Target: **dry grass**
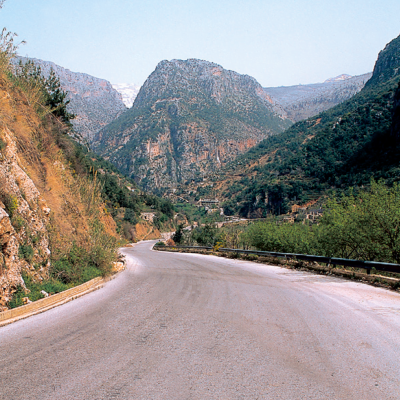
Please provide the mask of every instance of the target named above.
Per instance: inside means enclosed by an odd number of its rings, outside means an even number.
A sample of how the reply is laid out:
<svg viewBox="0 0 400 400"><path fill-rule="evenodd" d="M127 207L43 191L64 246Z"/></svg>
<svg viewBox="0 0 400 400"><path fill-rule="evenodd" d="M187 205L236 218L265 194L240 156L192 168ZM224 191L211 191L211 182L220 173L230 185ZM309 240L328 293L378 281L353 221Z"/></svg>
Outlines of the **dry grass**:
<svg viewBox="0 0 400 400"><path fill-rule="evenodd" d="M44 108L40 106L41 98L40 92L34 84L23 86L14 84L8 75L7 60L0 60L0 127L7 128L15 139L19 163L26 172L40 192L42 201L51 208L51 222L48 229L53 257L59 257L68 253L73 243L88 250L94 246L111 247L111 243L121 239L116 232L116 224L110 215L106 215L100 193L100 188L96 179L92 180L75 174L68 164L65 153L73 154L73 146L65 133L65 127Z"/></svg>

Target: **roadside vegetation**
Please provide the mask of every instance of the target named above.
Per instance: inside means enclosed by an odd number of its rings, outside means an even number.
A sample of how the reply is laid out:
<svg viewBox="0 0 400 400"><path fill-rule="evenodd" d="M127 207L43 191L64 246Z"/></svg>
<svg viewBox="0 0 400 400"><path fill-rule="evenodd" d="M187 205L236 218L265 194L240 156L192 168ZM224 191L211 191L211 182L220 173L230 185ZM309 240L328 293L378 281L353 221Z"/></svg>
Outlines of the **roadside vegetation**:
<svg viewBox="0 0 400 400"><path fill-rule="evenodd" d="M272 215L264 221L251 223L247 225L239 224L227 224L220 229L216 228L214 224L207 224L191 230L179 229L179 240L173 238L176 244L253 249L268 251L318 255L333 257L394 263L400 263L400 186L397 182L390 187L383 181L376 182L372 180L368 189L360 190L356 193L351 189L345 194L341 193L328 199L324 209L324 214L318 223L310 223L306 220L292 223L286 223Z"/></svg>

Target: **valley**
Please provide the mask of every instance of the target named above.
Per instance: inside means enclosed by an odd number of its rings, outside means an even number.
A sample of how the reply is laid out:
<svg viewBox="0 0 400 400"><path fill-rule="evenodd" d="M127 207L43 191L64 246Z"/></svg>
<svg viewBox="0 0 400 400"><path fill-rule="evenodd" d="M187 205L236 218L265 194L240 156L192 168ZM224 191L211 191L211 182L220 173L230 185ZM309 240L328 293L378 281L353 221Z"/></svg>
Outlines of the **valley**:
<svg viewBox="0 0 400 400"><path fill-rule="evenodd" d="M0 359L0 400L87 400L336 399L363 400L398 399L400 384L400 43L398 19L400 3L324 2L191 2L183 1L141 2L55 1L0 0L0 15L5 27L0 30Z"/></svg>
<svg viewBox="0 0 400 400"><path fill-rule="evenodd" d="M20 128L19 122L11 124L6 120L23 121L23 105L16 111L4 111L3 151L3 165L13 163L23 170L35 167L32 184L43 199L48 198L51 219L66 210L68 188L57 187L57 201L45 194L53 188L48 182L48 163L60 162L62 174L67 175L70 187L91 187L92 199L82 192L69 207L86 210L88 225L84 228L60 225L56 230L63 229L73 247L57 248L64 240L61 236L54 240L46 230L50 220L43 217L41 232L31 226L21 207L25 193L18 178L3 185L4 231L13 250L3 250L4 265L11 271L11 257L17 258L12 274L3 273L4 286L1 305L6 308L14 292L22 294L15 301L20 304L26 288L37 293L43 283L54 278L54 266L61 260L71 269L61 283L67 285L80 282L83 277L75 272L71 254L85 247L83 237L92 235L98 220L107 221L102 228L110 238L110 252L115 251L117 244L161 237L161 232L171 232L187 227L177 243L212 245L216 243L262 247L254 238L251 222L276 218L277 224L294 223L287 236L296 235L297 223L307 226L299 234L306 238L314 222L319 225L326 206L336 195L349 195L349 188L354 186L357 197L380 180L391 187L399 180L399 93L400 43L397 37L379 54L373 73L357 76L341 75L318 84L271 88L263 88L254 78L228 70L214 63L198 59L161 61L141 88L132 84L115 84L81 73L74 73L53 63L35 59L17 58L9 68L5 59L3 69L11 68L16 77L10 81L4 80L4 90L11 86L17 104L42 91L45 108L29 108L37 128ZM364 256L373 259L380 257L391 263L398 258L390 249ZM56 120L60 106L68 111L72 129ZM325 254L330 249L297 246L288 242L285 246ZM53 72L58 79L59 87L49 85ZM55 109L48 105L52 96L60 100ZM246 224L237 228L231 222L247 220ZM29 142L30 150L21 142L20 134ZM10 200L16 198L17 211L12 210ZM28 70L17 65L28 61ZM62 154L60 161L54 161L56 153ZM40 160L41 164L30 164L32 159ZM35 126L30 122L24 122L21 126ZM90 211L94 204L99 215ZM332 235L321 226L324 235Z"/></svg>

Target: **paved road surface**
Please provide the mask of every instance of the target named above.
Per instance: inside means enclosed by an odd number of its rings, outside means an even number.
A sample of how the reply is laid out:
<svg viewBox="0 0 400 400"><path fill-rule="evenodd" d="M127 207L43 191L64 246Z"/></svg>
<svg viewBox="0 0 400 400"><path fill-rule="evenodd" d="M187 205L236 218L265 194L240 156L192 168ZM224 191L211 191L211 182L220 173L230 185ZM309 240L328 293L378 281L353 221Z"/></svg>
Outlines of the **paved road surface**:
<svg viewBox="0 0 400 400"><path fill-rule="evenodd" d="M57 308L0 329L0 400L32 399L90 399L161 399L294 399L344 399L367 400L400 399L400 295L358 283L247 262L208 256L154 252L150 250L152 242L144 242L131 249L124 249L129 261L129 268L100 290Z"/></svg>

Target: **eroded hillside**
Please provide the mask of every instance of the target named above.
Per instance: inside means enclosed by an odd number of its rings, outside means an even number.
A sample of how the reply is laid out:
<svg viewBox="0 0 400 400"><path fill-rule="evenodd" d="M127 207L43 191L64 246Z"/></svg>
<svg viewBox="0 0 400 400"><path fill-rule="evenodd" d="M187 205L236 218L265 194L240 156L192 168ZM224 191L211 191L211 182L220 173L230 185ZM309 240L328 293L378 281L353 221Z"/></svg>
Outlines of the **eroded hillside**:
<svg viewBox="0 0 400 400"><path fill-rule="evenodd" d="M0 311L7 307L14 292L23 290L29 296L24 279L38 283L56 279L67 288L70 283L75 283L106 272L111 267L118 238L115 221L105 210L98 186L96 182L76 173L70 166L66 154L73 155L74 147L66 132L66 128L59 120L52 116L51 111L40 103L40 94L14 77L10 72L7 58L2 54L0 66ZM78 260L80 265L74 264Z"/></svg>

